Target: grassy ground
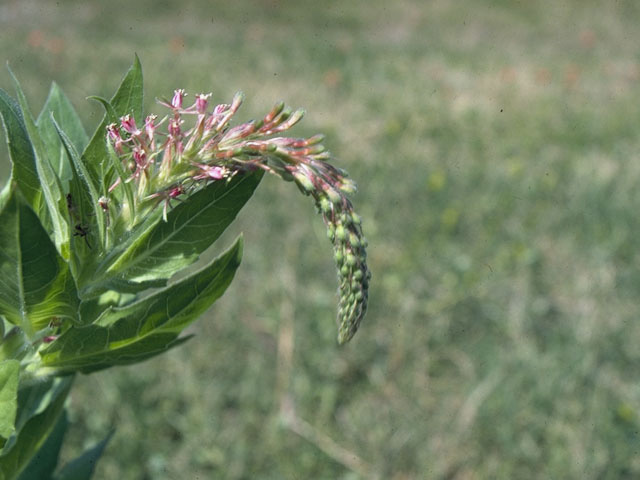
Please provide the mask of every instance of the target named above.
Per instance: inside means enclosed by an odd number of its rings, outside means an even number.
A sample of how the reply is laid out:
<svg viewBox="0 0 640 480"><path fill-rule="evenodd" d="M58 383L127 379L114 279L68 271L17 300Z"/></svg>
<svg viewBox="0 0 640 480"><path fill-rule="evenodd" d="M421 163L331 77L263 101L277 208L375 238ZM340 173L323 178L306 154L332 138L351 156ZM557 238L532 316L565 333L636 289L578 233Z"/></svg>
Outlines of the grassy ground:
<svg viewBox="0 0 640 480"><path fill-rule="evenodd" d="M234 229L246 233L243 267L225 297L193 328L196 338L179 349L144 364L79 378L72 399L73 429L65 454L69 456L114 427L118 430L96 472L99 479L458 479L627 479L640 478L640 255L638 251L640 186L640 7L637 2L553 1L333 1L255 0L247 2L169 1L111 2L6 0L0 6L0 49L24 84L35 109L41 106L52 78L64 88L89 125L97 124L101 110L83 99L90 94L110 95L137 51L145 68L149 110L155 96L169 96L174 88L212 92L216 100L228 99L237 88L248 94L243 118L257 117L278 98L309 110L299 134L326 132L329 145L361 187L354 205L364 218L373 277L369 315L353 342L343 349L335 346L335 281L329 244L310 204L291 187L267 178ZM10 87L7 74L0 76L0 86Z"/></svg>

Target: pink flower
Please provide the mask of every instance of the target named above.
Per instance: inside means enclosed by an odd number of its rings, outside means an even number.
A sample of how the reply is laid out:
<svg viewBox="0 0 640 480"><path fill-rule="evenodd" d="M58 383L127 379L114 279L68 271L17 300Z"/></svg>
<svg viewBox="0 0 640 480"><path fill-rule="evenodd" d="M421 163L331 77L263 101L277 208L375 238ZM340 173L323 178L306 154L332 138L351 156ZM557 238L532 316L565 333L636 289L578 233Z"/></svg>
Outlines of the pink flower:
<svg viewBox="0 0 640 480"><path fill-rule="evenodd" d="M140 133L136 125L135 120L132 116L128 114L128 115L121 117L121 125L124 130L128 133L132 135L139 135Z"/></svg>
<svg viewBox="0 0 640 480"><path fill-rule="evenodd" d="M208 94L200 94L196 95L196 99L194 105L196 110L199 114L203 114L207 112L206 111L208 104L208 100L211 96L212 94L210 93Z"/></svg>
<svg viewBox="0 0 640 480"><path fill-rule="evenodd" d="M192 178L195 180L201 180L205 179L210 180L218 180L223 179L226 173L226 169L220 166L214 166L203 164L196 164L200 169L200 173Z"/></svg>
<svg viewBox="0 0 640 480"><path fill-rule="evenodd" d="M114 146L115 151L119 154L123 154L123 145L124 141L121 136L118 128L115 123L110 123L112 124L107 125L108 136Z"/></svg>
<svg viewBox="0 0 640 480"><path fill-rule="evenodd" d="M178 89L174 91L174 95L171 104L175 109L182 109L183 99L186 95L186 93L184 89Z"/></svg>
<svg viewBox="0 0 640 480"><path fill-rule="evenodd" d="M169 134L174 138L179 138L181 135L181 130L180 126L182 122L183 121L178 118L174 118L169 120L168 129Z"/></svg>
<svg viewBox="0 0 640 480"><path fill-rule="evenodd" d="M155 125L155 120L157 119L157 115L151 114L153 115L148 115L145 120L145 129L147 136L149 142L153 145L154 139L154 134L157 127L157 125Z"/></svg>

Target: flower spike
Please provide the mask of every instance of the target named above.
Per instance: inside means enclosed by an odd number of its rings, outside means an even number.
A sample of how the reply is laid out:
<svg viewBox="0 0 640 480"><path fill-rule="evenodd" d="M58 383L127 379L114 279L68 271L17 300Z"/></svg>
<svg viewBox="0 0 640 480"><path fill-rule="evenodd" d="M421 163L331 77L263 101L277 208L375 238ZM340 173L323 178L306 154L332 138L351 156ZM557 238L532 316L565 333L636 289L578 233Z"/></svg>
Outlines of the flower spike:
<svg viewBox="0 0 640 480"><path fill-rule="evenodd" d="M207 114L211 94L198 94L190 107L184 108L184 99L188 94L182 89L176 89L170 102L162 101L157 102L170 110L165 134L157 129L164 122L154 115L148 115L141 131L131 115L122 116L119 127L113 123L107 127L107 137L129 175L127 178L117 178L109 190L110 195L122 184L131 181L136 183L134 203L141 206L139 217L144 218L145 212L162 204L162 217L166 222L172 201L213 181L225 181L236 175L259 168L288 181L293 181L305 195L311 196L326 225L328 236L333 245L339 281L338 342L343 343L351 339L357 330L367 308L369 283L371 275L366 262L366 240L363 235L360 220L347 196L355 192L356 186L346 173L329 163L331 156L322 144L323 135L304 138L275 136L291 128L304 117L304 109L292 111L279 101L261 120L230 126L230 122L243 101L243 94L237 93L229 104L218 104ZM111 205L123 198L121 194L108 201ZM197 119L187 122L186 117L194 115ZM131 223L139 222L140 218L132 218ZM164 141L157 141L158 136L164 137ZM184 188L188 183L189 192Z"/></svg>

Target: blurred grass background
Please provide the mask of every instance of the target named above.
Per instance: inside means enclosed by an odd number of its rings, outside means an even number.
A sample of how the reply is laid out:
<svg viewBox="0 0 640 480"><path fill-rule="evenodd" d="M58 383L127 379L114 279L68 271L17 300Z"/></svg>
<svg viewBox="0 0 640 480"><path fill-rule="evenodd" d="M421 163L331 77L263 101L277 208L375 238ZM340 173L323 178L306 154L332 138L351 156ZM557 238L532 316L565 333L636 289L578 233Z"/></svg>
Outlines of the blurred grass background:
<svg viewBox="0 0 640 480"><path fill-rule="evenodd" d="M369 314L353 341L343 349L335 346L335 272L321 221L293 186L267 177L233 229L245 233L245 260L224 298L192 328L197 337L178 349L146 363L79 378L72 399L73 425L64 454L69 457L113 428L118 430L97 470L97 479L521 479L640 479L640 256L638 252L640 197L640 6L639 2L430 0L368 1L253 0L240 2L194 0L92 1L4 0L0 5L0 50L23 83L34 111L39 111L53 79L66 91L91 131L102 117L101 107L84 100L90 94L110 96L137 52L144 66L147 110L157 109L153 100L182 86L192 93L213 91L215 101L227 101L237 89L248 94L239 118L258 118L279 98L309 111L297 135L326 132L328 145L361 187L354 204L363 218L373 276ZM11 91L9 75L0 74L0 86ZM8 162L3 148L1 170L6 179Z"/></svg>

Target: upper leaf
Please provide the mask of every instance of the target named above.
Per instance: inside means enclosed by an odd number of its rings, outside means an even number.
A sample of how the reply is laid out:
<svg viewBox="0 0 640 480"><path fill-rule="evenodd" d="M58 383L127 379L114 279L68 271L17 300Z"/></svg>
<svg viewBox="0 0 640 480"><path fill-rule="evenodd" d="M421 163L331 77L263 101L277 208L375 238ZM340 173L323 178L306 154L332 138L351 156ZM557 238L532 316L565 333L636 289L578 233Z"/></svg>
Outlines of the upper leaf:
<svg viewBox="0 0 640 480"><path fill-rule="evenodd" d="M41 189L39 183L34 154L19 106L15 100L7 94L4 90L0 89L0 114L3 124L10 157L12 164L11 179L15 181L27 201L34 211L39 212L43 206Z"/></svg>
<svg viewBox="0 0 640 480"><path fill-rule="evenodd" d="M39 131L50 161L54 170L65 186L72 177L72 172L67 155L52 120L52 116L65 131L71 143L78 152L82 152L88 143L88 137L76 112L66 96L54 81L51 87L48 97L36 122Z"/></svg>
<svg viewBox="0 0 640 480"><path fill-rule="evenodd" d="M58 251L66 261L70 258L69 240L70 236L67 206L61 183L49 160L45 145L41 138L34 120L29 110L26 98L16 77L11 72L23 118L25 128L31 142L39 184L46 204L46 209L35 210L55 244Z"/></svg>

